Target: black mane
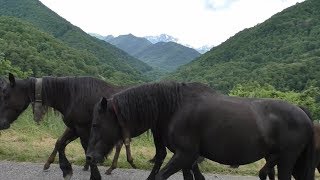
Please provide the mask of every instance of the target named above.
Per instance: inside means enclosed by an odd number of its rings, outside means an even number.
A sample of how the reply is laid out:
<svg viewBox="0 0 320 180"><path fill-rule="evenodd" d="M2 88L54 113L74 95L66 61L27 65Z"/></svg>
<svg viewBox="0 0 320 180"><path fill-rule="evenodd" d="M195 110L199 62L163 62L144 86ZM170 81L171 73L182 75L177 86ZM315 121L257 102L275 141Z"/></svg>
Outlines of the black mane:
<svg viewBox="0 0 320 180"><path fill-rule="evenodd" d="M164 119L169 118L190 94L199 93L215 93L217 92L205 85L200 83L181 83L168 81L168 82L151 83L133 87L120 92L113 95L113 101L118 105L121 115L129 125L129 127L135 127L136 124L142 125L142 127L156 127L159 119ZM161 112L168 112L165 114L158 114Z"/></svg>
<svg viewBox="0 0 320 180"><path fill-rule="evenodd" d="M45 104L51 104L51 106L55 106L56 104L60 104L61 108L59 111L66 111L72 104L76 104L78 106L86 106L90 103L97 100L91 98L97 96L99 97L104 95L109 96L109 95L118 91L122 88L121 87L117 87L102 80L91 77L43 77L42 88L42 97Z"/></svg>

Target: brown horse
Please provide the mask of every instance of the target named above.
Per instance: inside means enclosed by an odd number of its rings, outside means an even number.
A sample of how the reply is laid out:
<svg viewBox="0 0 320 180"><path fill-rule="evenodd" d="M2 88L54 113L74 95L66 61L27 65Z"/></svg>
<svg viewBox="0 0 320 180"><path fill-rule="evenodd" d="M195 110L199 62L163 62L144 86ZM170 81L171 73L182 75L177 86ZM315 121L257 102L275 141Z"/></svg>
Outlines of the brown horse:
<svg viewBox="0 0 320 180"><path fill-rule="evenodd" d="M120 87L117 87L98 79L90 77L44 77L40 79L32 78L21 80L17 79L11 74L9 74L9 83L4 79L0 81L0 130L9 128L11 123L13 123L23 111L27 108L30 103L34 103L35 110L40 109L39 105L52 107L63 115L63 120L67 128L62 136L57 141L53 152L49 159L49 164L53 161L57 151L59 152L59 163L65 179L70 179L72 175L72 168L70 163L65 156L65 148L67 144L79 137L84 150L86 151L91 128L92 115L94 104L98 101L101 96L109 97L124 88ZM129 144L127 147L128 160L134 167L130 151ZM42 110L35 115L36 119L41 119ZM90 166L93 171L97 170L96 165ZM119 145L116 152L120 151ZM115 158L117 160L117 152Z"/></svg>

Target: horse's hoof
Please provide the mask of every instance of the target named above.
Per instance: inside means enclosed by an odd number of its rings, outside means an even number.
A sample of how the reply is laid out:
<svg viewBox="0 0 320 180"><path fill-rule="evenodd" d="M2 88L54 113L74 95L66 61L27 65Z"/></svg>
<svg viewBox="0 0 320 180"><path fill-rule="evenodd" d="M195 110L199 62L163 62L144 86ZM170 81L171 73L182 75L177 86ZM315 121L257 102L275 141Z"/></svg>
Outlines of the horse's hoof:
<svg viewBox="0 0 320 180"><path fill-rule="evenodd" d="M72 174L69 174L65 176L64 179L65 180L70 180L72 176Z"/></svg>
<svg viewBox="0 0 320 180"><path fill-rule="evenodd" d="M106 170L105 174L107 175L111 175L111 174L113 170L114 169L108 168L110 169Z"/></svg>
<svg viewBox="0 0 320 180"><path fill-rule="evenodd" d="M89 166L84 166L82 170L84 171L88 171L89 170Z"/></svg>
<svg viewBox="0 0 320 180"><path fill-rule="evenodd" d="M48 170L50 168L50 164L48 163L46 163L43 168L44 171Z"/></svg>
<svg viewBox="0 0 320 180"><path fill-rule="evenodd" d="M90 180L101 180L101 176L99 175L97 176L90 176Z"/></svg>
<svg viewBox="0 0 320 180"><path fill-rule="evenodd" d="M137 169L137 166L133 164L131 165L133 169Z"/></svg>

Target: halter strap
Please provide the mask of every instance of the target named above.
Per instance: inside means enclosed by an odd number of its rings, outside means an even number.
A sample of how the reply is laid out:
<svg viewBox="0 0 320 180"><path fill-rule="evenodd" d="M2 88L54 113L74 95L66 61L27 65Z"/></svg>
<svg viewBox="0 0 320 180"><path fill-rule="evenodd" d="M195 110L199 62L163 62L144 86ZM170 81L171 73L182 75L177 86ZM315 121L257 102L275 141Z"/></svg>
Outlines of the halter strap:
<svg viewBox="0 0 320 180"><path fill-rule="evenodd" d="M121 117L119 119L120 114L118 113L118 109L116 107L116 103L114 99L112 99L112 106L115 113L117 119L122 131L122 134L125 146L129 146L130 144L130 133L125 122L124 121Z"/></svg>
<svg viewBox="0 0 320 180"><path fill-rule="evenodd" d="M42 78L36 78L35 81L35 89L34 98L34 102L32 102L33 106L34 121L38 124L43 118L44 109L42 103Z"/></svg>

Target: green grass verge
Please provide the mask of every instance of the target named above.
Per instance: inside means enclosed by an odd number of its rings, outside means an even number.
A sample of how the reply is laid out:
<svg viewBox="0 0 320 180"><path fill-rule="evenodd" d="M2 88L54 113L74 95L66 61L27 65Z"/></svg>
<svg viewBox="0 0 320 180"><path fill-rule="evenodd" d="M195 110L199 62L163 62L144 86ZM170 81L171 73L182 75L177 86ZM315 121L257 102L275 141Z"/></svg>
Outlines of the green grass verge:
<svg viewBox="0 0 320 180"><path fill-rule="evenodd" d="M4 160L24 162L32 162L45 163L52 150L57 139L63 132L65 128L60 116L50 112L46 116L44 120L38 126L33 120L32 112L28 110L23 113L15 123L13 123L11 128L0 132L0 160ZM153 165L147 161L154 156L155 152L152 136L146 133L133 139L131 147L134 160L139 169L151 169ZM223 174L252 175L257 175L258 171L264 164L264 159L254 163L242 166L236 169L232 169L227 166L216 163L209 160L204 161L206 162L201 163L200 168L204 172ZM66 151L67 157L72 164L83 165L85 159L83 150L78 139L68 145ZM123 147L119 160L118 166L122 168L131 168L129 164L126 161L125 152ZM110 166L113 156L114 150L103 164L106 166ZM168 155L164 164L165 164L172 155L172 153L168 151ZM57 157L55 163L58 163Z"/></svg>

